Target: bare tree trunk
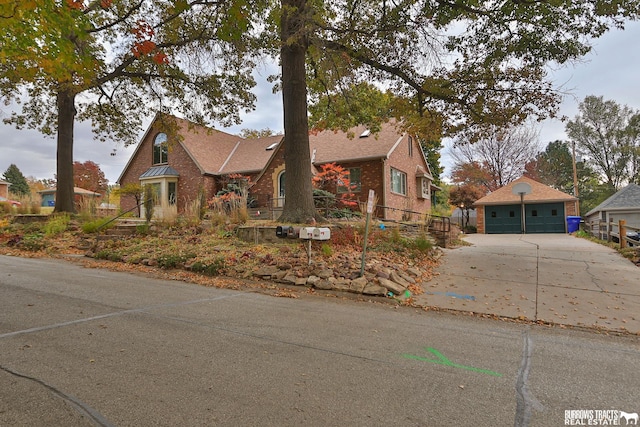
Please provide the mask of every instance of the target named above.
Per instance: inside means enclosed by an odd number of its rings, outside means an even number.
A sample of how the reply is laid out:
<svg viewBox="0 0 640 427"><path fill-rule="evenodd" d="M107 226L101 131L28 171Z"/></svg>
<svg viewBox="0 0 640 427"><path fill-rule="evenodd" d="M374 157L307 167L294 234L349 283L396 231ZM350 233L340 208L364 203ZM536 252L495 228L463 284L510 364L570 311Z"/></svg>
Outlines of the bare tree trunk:
<svg viewBox="0 0 640 427"><path fill-rule="evenodd" d="M75 213L74 194L73 159L74 125L76 111L75 108L75 92L63 89L57 93L58 124L57 137L57 177L55 211Z"/></svg>
<svg viewBox="0 0 640 427"><path fill-rule="evenodd" d="M319 217L314 206L313 195L307 111L307 92L305 64L307 45L305 32L306 8L306 0L282 0L281 33L281 56L284 117L286 181L285 190L285 204L279 221L295 223L304 223Z"/></svg>

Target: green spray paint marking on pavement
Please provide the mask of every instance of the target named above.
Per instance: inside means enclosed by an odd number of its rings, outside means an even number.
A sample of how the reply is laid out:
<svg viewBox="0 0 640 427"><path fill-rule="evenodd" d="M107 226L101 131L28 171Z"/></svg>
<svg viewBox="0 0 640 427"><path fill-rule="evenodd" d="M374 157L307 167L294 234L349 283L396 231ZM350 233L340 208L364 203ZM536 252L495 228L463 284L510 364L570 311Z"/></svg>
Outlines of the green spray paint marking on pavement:
<svg viewBox="0 0 640 427"><path fill-rule="evenodd" d="M502 374L489 370L483 369L457 364L452 362L447 358L435 349L427 346L426 350L437 357L437 359L432 359L418 356L410 354L403 354L402 356L406 358L416 360L438 364L462 369L470 371L482 373L493 376L500 377L502 376Z"/></svg>

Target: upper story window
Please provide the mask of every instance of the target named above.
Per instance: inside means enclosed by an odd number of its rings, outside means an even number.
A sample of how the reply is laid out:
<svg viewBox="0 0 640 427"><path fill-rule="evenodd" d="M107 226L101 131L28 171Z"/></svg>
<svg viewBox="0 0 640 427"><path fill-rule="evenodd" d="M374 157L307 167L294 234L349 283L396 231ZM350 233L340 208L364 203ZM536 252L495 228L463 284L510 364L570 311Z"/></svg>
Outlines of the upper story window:
<svg viewBox="0 0 640 427"><path fill-rule="evenodd" d="M407 195L407 176L404 172L391 168L391 191L398 194Z"/></svg>
<svg viewBox="0 0 640 427"><path fill-rule="evenodd" d="M153 165L162 164L166 164L168 161L168 139L166 133L158 133L154 140L153 149Z"/></svg>
<svg viewBox="0 0 640 427"><path fill-rule="evenodd" d="M408 153L410 157L413 157L413 138L410 136L408 136Z"/></svg>

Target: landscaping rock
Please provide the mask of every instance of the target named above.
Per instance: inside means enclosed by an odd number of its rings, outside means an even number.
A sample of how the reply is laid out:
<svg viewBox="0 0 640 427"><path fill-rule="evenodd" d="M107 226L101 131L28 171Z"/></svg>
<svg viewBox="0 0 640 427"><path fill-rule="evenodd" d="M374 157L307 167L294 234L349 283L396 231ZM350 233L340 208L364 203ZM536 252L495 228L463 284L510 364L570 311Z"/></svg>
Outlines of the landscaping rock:
<svg viewBox="0 0 640 427"><path fill-rule="evenodd" d="M332 283L329 280L325 279L320 279L320 280L316 282L314 286L316 289L323 290L330 290L334 287L332 287Z"/></svg>
<svg viewBox="0 0 640 427"><path fill-rule="evenodd" d="M396 273L402 278L406 281L411 284L415 284L416 283L415 279L405 272L401 270L397 270Z"/></svg>
<svg viewBox="0 0 640 427"><path fill-rule="evenodd" d="M292 269L292 265L288 263L280 263L282 264L278 264L277 267L278 268L281 270L288 270Z"/></svg>
<svg viewBox="0 0 640 427"><path fill-rule="evenodd" d="M376 277L387 279L389 279L389 274L383 271L377 271L376 273Z"/></svg>
<svg viewBox="0 0 640 427"><path fill-rule="evenodd" d="M387 292L388 292L386 288L382 286L372 283L367 283L367 284L362 291L362 294L366 295L377 296L386 296Z"/></svg>
<svg viewBox="0 0 640 427"><path fill-rule="evenodd" d="M284 270L280 270L273 274L272 274L271 278L281 281L284 280L285 276L286 276L290 273L289 272Z"/></svg>
<svg viewBox="0 0 640 427"><path fill-rule="evenodd" d="M368 281L366 277L360 277L352 280L351 279L350 291L356 293L363 293L363 292L367 285Z"/></svg>
<svg viewBox="0 0 640 427"><path fill-rule="evenodd" d="M299 279L293 274L291 274L290 272L281 280L286 283L296 284L296 280ZM305 282L306 284L306 279Z"/></svg>
<svg viewBox="0 0 640 427"><path fill-rule="evenodd" d="M333 286L332 284L334 290L343 291L350 291L351 280L344 278L340 277L342 278L338 278L333 282Z"/></svg>
<svg viewBox="0 0 640 427"><path fill-rule="evenodd" d="M334 271L331 269L324 269L317 272L317 276L318 276L323 279L327 279L334 276Z"/></svg>
<svg viewBox="0 0 640 427"><path fill-rule="evenodd" d="M280 271L276 266L263 266L259 268L254 272L254 276L259 276L269 278L274 275Z"/></svg>
<svg viewBox="0 0 640 427"><path fill-rule="evenodd" d="M401 285L393 281L387 279L381 278L379 278L380 285L393 293L397 295L399 295L404 292L405 288Z"/></svg>
<svg viewBox="0 0 640 427"><path fill-rule="evenodd" d="M424 273L419 268L415 267L410 267L406 269L407 273L415 277L421 277Z"/></svg>
<svg viewBox="0 0 640 427"><path fill-rule="evenodd" d="M397 273L399 272L394 271L392 271L388 279L400 285L404 288L406 288L411 284L408 282Z"/></svg>
<svg viewBox="0 0 640 427"><path fill-rule="evenodd" d="M306 284L310 286L316 287L316 284L321 280L318 276L312 275L308 277L306 281Z"/></svg>

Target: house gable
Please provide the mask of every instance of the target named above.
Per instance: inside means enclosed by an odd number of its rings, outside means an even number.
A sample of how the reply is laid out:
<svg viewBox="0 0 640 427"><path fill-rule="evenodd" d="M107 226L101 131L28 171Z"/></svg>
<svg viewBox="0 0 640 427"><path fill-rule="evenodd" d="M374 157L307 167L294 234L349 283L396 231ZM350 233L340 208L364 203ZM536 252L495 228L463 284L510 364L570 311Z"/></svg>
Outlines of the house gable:
<svg viewBox="0 0 640 427"><path fill-rule="evenodd" d="M490 205L497 205L518 204L521 202L519 194L513 194L513 187L519 183L526 183L530 185L532 189L531 193L524 196L524 203L545 202L555 202L576 201L577 198L527 177L523 176L480 199L475 202L473 206Z"/></svg>
<svg viewBox="0 0 640 427"><path fill-rule="evenodd" d="M121 185L129 183L141 183L141 180L151 183L166 181L167 176L154 176L154 171L160 170L164 165L172 168L171 178L177 184L175 198L178 212L183 212L187 204L195 200L198 196L199 191L204 190L205 198L210 199L217 191L215 177L234 147L241 138L236 136L194 124L182 119L165 115L157 115L145 133L118 180ZM154 140L160 132L167 133L169 142L167 164L154 165L153 152ZM132 209L135 205L135 200L131 197L122 199L122 210Z"/></svg>

